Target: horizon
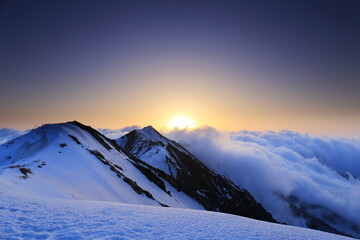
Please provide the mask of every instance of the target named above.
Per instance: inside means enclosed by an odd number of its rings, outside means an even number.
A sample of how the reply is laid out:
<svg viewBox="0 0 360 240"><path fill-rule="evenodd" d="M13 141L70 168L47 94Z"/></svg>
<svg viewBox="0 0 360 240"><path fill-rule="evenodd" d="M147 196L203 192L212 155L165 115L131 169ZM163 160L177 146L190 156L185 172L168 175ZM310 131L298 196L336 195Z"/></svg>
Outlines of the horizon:
<svg viewBox="0 0 360 240"><path fill-rule="evenodd" d="M200 127L209 126L222 130L279 131L283 129L314 135L341 136L360 136L360 80L360 16L360 2L352 0L344 1L304 1L297 3L276 0L272 1L120 1L9 1L0 3L0 32L4 37L0 39L0 114L0 128L5 127L24 130L47 123L65 122L74 119L96 128L118 129L124 126L138 125L142 126L151 125L159 130L171 125ZM188 118L172 124L173 119L181 116Z"/></svg>
<svg viewBox="0 0 360 240"><path fill-rule="evenodd" d="M360 138L360 134L347 135L345 134L335 134L313 133L296 131L289 129L281 129L277 130L267 129L260 130L240 129L234 130L220 129L212 126L206 125L197 126L191 127L174 127L170 128L169 126L157 127L152 124L138 125L134 124L134 125L121 126L116 128L95 127L87 123L76 120L68 120L70 121L48 123L44 123L33 126L29 128L14 128L5 126L0 128L0 130L5 129L13 130L23 132L30 131L36 129L45 125L62 124L74 122L78 122L83 125L88 126L98 131L104 135L113 134L118 135L120 130L122 136L133 130L140 130L147 127L151 126L157 131L166 136L179 132L189 133L199 131L207 130L211 129L216 131L220 133L225 133L225 134L246 132L257 133L273 133L277 134L287 132L291 132L314 138L319 137L319 138L326 137L324 138L343 139L356 139ZM102 133L102 130L111 131L106 133Z"/></svg>
<svg viewBox="0 0 360 240"><path fill-rule="evenodd" d="M176 238L181 239L238 238L295 239L360 239L360 0L106 0L0 0L0 214L4 219L0 224L0 236L13 239L21 238L158 239ZM210 224L198 221L212 215L215 221L229 223L217 228L213 220Z"/></svg>

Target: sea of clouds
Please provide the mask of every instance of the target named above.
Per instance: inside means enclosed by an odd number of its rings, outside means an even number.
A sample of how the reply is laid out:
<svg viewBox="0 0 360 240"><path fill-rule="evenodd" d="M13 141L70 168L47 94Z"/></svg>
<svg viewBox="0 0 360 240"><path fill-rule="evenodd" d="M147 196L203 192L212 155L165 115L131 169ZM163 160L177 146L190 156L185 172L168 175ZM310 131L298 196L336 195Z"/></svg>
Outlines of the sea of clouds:
<svg viewBox="0 0 360 240"><path fill-rule="evenodd" d="M0 145L5 143L11 140L28 132L28 130L24 131L16 130L17 129L5 128L1 128L0 131Z"/></svg>
<svg viewBox="0 0 360 240"><path fill-rule="evenodd" d="M285 201L280 196L287 197L291 195L298 197L301 201L311 204L320 205L329 209L356 225L360 227L360 138L345 138L315 137L290 131L275 132L271 131L262 132L244 131L233 132L219 131L209 126L191 130L174 130L166 135L183 145L199 159L216 172L220 173L251 192L254 196L279 221L300 226L304 224L292 215Z"/></svg>

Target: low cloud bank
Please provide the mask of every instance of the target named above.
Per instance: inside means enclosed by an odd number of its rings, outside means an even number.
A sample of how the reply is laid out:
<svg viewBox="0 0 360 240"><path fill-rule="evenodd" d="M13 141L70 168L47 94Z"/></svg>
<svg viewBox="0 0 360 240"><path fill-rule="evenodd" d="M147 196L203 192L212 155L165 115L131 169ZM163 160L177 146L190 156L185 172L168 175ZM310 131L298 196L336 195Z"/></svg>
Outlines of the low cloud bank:
<svg viewBox="0 0 360 240"><path fill-rule="evenodd" d="M133 126L129 126L119 129L105 129L103 128L97 129L99 132L111 139L115 139L119 138L128 133L134 130L140 129L140 126L134 125Z"/></svg>
<svg viewBox="0 0 360 240"><path fill-rule="evenodd" d="M11 140L28 132L28 130L24 131L16 130L17 129L5 128L1 128L0 131L0 145L5 143Z"/></svg>
<svg viewBox="0 0 360 240"><path fill-rule="evenodd" d="M241 131L235 132L224 132L208 127L191 130L177 130L166 134L169 138L177 141L188 149L198 158L215 171L226 176L251 192L259 202L263 204L273 215L277 220L291 224L303 226L303 222L293 216L287 204L281 197L295 196L306 203L320 205L327 208L360 227L360 138L351 139L322 137L314 137L289 131L274 132L270 131L264 132Z"/></svg>

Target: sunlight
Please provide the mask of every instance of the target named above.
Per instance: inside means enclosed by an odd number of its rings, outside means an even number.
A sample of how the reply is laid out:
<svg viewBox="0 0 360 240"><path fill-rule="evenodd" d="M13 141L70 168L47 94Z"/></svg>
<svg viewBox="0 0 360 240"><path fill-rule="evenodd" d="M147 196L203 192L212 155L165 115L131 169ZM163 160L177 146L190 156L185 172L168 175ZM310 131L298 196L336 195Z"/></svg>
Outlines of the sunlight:
<svg viewBox="0 0 360 240"><path fill-rule="evenodd" d="M183 116L177 116L173 118L172 118L168 124L168 128L172 130L173 129L181 129L190 128L194 128L195 126L194 122L189 117Z"/></svg>

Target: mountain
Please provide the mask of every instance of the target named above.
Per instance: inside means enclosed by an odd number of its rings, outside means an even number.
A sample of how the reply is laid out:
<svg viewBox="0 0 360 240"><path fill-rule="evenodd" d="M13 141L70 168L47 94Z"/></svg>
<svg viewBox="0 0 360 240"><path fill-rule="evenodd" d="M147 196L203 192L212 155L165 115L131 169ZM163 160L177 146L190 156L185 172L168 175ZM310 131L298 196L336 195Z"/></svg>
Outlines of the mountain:
<svg viewBox="0 0 360 240"><path fill-rule="evenodd" d="M202 164L180 145L162 136L151 127L133 131L116 142L107 138L95 130L78 122L69 122L57 124L48 124L33 130L0 146L0 185L13 192L21 193L26 195L46 198L107 201L143 205L166 206L195 209L204 209L235 214L268 221L274 221L271 215L244 189L238 187L224 177L214 173ZM145 155L133 150L130 146L139 146L135 149L143 148L149 153L148 158L143 158Z"/></svg>
<svg viewBox="0 0 360 240"><path fill-rule="evenodd" d="M148 164L154 166L162 171L161 175L165 175L170 183L175 182L181 185L173 186L195 199L200 203L208 210L233 213L243 216L260 217L264 218L264 216L259 216L254 212L246 208L240 208L244 206L254 205L255 201L247 191L218 173L214 170L210 170L205 164L195 157L181 145L163 136L152 127L149 126L141 130L135 130L116 140L118 144L127 151ZM293 226L294 221L301 226L347 236L358 236L360 231L358 223L345 218L328 208L319 204L312 204L305 201L298 195L285 196L278 193L272 193L277 195L279 204L284 203L288 206L291 222L284 222ZM228 194L234 195L233 188L243 191L243 196L237 195L235 199L228 198ZM218 208L217 202L222 202L221 209ZM194 186L195 188L188 189L187 186ZM192 191L195 189L201 189L201 195L198 190ZM239 203L235 200L241 199ZM235 210L233 206L237 206Z"/></svg>
<svg viewBox="0 0 360 240"><path fill-rule="evenodd" d="M199 203L207 210L225 212L258 219L275 222L271 215L258 203L248 191L235 185L228 179L220 175L216 174L203 164L197 159L181 145L163 136L151 126L138 130L134 130L122 137L116 140L116 143L124 149L134 159L141 159L135 163L142 172L156 183L165 181L178 191L183 192Z"/></svg>
<svg viewBox="0 0 360 240"><path fill-rule="evenodd" d="M145 177L119 148L115 143L91 128L75 122L45 125L0 146L0 180L2 185L6 185L15 191L43 197L110 201L126 203L160 206L169 206L198 209L203 209L201 205L183 193L179 193L169 186L169 191L174 192L171 196Z"/></svg>
<svg viewBox="0 0 360 240"><path fill-rule="evenodd" d="M279 197L288 204L289 207L293 216L303 222L305 226L309 228L328 232L346 236L355 237L360 237L360 225L354 221L351 221L341 216L330 209L322 205L318 204L312 204L302 200L298 196L294 195L287 196L289 197L279 196Z"/></svg>

